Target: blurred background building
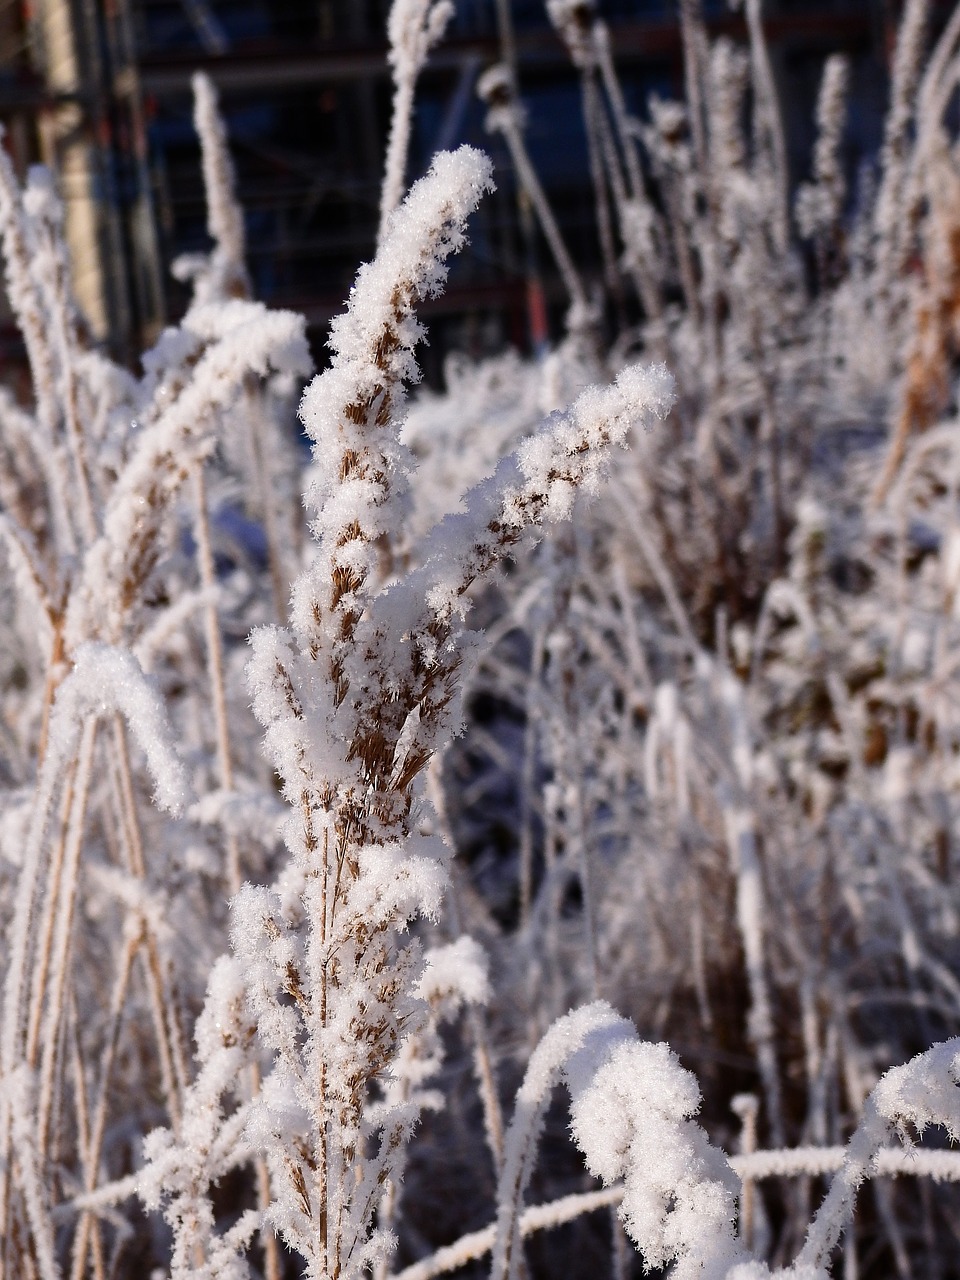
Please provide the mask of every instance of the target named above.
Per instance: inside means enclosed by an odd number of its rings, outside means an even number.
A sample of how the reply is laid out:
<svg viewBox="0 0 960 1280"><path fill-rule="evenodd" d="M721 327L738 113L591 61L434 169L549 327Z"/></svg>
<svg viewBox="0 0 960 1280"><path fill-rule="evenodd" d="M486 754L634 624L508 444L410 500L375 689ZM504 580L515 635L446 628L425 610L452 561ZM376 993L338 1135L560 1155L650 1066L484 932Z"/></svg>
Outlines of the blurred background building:
<svg viewBox="0 0 960 1280"><path fill-rule="evenodd" d="M250 272L257 298L306 313L317 353L321 356L326 323L340 308L358 263L372 254L390 102L384 33L389 0L0 0L0 114L18 171L38 159L56 167L65 204L78 296L94 336L128 360L186 305L186 291L169 274L174 258L207 246L198 144L192 127L190 77L197 68L208 71L220 90L246 216ZM493 152L499 186L473 223L470 250L457 260L446 295L431 305L427 374L436 379L445 352L453 347L479 355L509 341L526 348L559 322L563 300L545 248L524 232L508 156L500 140L486 135L475 85L480 72L499 57L504 0L456 0L456 16L420 83L410 178L422 173L434 151L468 140ZM888 59L901 0L767 0L764 10L784 109L793 179L805 177L813 138L812 107L825 54L843 49L854 63L847 147L852 169L878 149ZM530 151L573 251L589 275L600 267L577 77L547 20L543 0L510 0ZM682 97L681 48L674 0L599 0L599 9L614 31L613 45L633 112L642 117L649 94ZM724 0L703 0L711 31L745 38L743 21ZM15 359L18 339L12 325L1 324L0 358Z"/></svg>

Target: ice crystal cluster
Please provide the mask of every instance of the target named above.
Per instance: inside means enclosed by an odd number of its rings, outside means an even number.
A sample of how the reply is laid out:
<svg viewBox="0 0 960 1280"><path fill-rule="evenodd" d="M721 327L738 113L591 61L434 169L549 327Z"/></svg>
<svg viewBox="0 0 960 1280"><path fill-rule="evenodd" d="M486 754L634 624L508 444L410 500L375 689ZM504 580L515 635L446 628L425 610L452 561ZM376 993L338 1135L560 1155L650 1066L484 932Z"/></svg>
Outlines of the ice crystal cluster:
<svg viewBox="0 0 960 1280"><path fill-rule="evenodd" d="M741 44L711 39L697 0L680 0L685 101L650 100L640 119L629 113L599 1L549 0L545 7L580 77L600 268L571 253L532 162L512 41L480 81L492 146L502 148L567 294L564 330L548 354L448 362L445 393L417 393L418 304L437 293L496 174L487 155L463 145L407 184L416 81L455 10L447 0L394 0L387 32L395 94L376 247L329 332L329 366L314 378L302 319L253 300L225 127L209 80L194 82L212 250L174 265L194 300L131 372L90 346L73 300L55 179L36 169L20 184L0 150L0 219L7 290L32 372L32 403L0 391L0 1280L120 1277L426 1280L462 1269L503 1279L654 1272L689 1280L955 1275L960 1125L960 461L954 371L960 348L960 172L955 131L960 8L933 24L929 0L907 0L891 62L890 106L876 169L854 181L844 152L849 65L825 58L810 173L793 189L760 0L744 0ZM310 460L293 444L297 403Z"/></svg>

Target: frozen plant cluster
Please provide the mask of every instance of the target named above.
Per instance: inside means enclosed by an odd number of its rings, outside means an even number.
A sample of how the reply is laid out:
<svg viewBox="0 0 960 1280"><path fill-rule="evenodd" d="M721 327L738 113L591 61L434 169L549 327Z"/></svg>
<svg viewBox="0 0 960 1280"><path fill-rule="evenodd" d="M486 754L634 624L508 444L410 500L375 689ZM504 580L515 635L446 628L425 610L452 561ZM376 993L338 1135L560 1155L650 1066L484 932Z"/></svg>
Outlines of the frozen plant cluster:
<svg viewBox="0 0 960 1280"><path fill-rule="evenodd" d="M810 179L792 192L760 1L744 0L745 47L709 38L698 0L681 0L686 98L630 115L601 11L591 0L548 0L547 10L580 76L601 267L595 281L566 245L530 156L506 3L500 6L506 61L480 78L494 144L512 165L569 297L564 337L543 360L451 361L446 394L417 395L418 303L437 294L494 175L490 158L469 145L443 154L407 189L415 83L454 11L446 0L394 0L388 30L395 97L376 250L330 330L331 363L314 379L302 319L252 300L226 134L209 80L194 82L212 251L174 265L194 301L130 373L88 345L72 296L54 180L35 170L21 187L0 151L0 222L8 292L29 357L34 403L0 394L0 938L0 1280L164 1276L177 1280L425 1280L464 1268L503 1280L607 1270L618 1280L645 1269L687 1280L954 1275L960 1127L960 702L960 462L952 371L960 343L960 171L951 124L960 75L960 7L930 40L929 0L907 0L895 51L884 146L876 178L850 190L843 149L848 65L826 59ZM292 445L296 398L312 456L302 465Z"/></svg>

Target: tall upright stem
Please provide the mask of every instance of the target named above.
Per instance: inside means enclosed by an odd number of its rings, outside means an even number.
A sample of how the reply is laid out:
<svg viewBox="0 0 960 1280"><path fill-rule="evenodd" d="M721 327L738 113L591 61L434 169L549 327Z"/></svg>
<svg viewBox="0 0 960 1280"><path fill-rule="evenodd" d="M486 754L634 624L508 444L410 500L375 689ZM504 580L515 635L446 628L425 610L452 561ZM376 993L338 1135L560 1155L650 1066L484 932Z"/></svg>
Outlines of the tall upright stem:
<svg viewBox="0 0 960 1280"><path fill-rule="evenodd" d="M573 309L583 317L587 311L587 297L578 273L564 241L548 200L527 152L518 124L512 116L501 125L520 184L528 194L567 291Z"/></svg>
<svg viewBox="0 0 960 1280"><path fill-rule="evenodd" d="M222 643L215 601L216 581L210 534L205 478L202 462L197 462L193 470L195 505L194 531L197 544L198 566L206 600L203 612L208 674L214 713L219 784L224 791L233 791L233 777L224 681ZM224 837L227 848L227 879L231 894L238 892L241 882L238 841L234 833L224 830Z"/></svg>
<svg viewBox="0 0 960 1280"><path fill-rule="evenodd" d="M169 1114L174 1131L179 1131L182 1113L180 1092L188 1076L179 1035L174 1024L175 1014L171 997L163 977L163 969L158 946L152 933L148 928L145 941L145 970L160 1064L161 1076ZM114 717L113 755L118 778L122 830L129 871L137 880L145 881L146 873L142 839L133 786L126 732L122 719L118 715Z"/></svg>
<svg viewBox="0 0 960 1280"><path fill-rule="evenodd" d="M84 726L77 758L76 774L68 819L52 958L52 984L47 996L47 1012L44 1025L37 1121L38 1149L41 1154L46 1152L49 1135L49 1121L54 1102L53 1094L56 1053L60 1040L60 1025L65 1012L66 965L70 944L77 890L80 853L86 816L96 734L96 721L90 717Z"/></svg>
<svg viewBox="0 0 960 1280"><path fill-rule="evenodd" d="M681 35L684 57L684 79L691 140L698 172L707 173L708 166L703 86L706 82L705 66L706 38L701 9L701 0L680 0Z"/></svg>
<svg viewBox="0 0 960 1280"><path fill-rule="evenodd" d="M383 242L388 219L400 203L404 193L416 79L415 75L398 73L396 79L384 177L382 188L378 244Z"/></svg>
<svg viewBox="0 0 960 1280"><path fill-rule="evenodd" d="M773 186L773 237L778 252L785 253L789 238L789 204L786 148L777 92L761 15L761 0L746 0L745 10L751 49L751 59L756 97L755 109L761 133L769 155L770 175Z"/></svg>

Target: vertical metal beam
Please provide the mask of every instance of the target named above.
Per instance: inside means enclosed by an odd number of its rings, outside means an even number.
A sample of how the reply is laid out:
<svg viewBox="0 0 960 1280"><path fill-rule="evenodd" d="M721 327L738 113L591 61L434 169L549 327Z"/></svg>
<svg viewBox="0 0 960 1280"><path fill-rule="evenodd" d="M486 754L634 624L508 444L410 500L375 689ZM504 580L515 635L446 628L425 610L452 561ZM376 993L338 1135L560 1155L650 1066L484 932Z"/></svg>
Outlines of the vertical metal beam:
<svg viewBox="0 0 960 1280"><path fill-rule="evenodd" d="M109 333L109 314L96 193L96 169L94 153L78 100L84 90L77 25L70 0L39 0L37 11L43 74L52 94L72 96L75 100L44 109L39 122L41 153L46 163L57 172L65 210L65 231L71 259L75 297L96 339L105 340Z"/></svg>

